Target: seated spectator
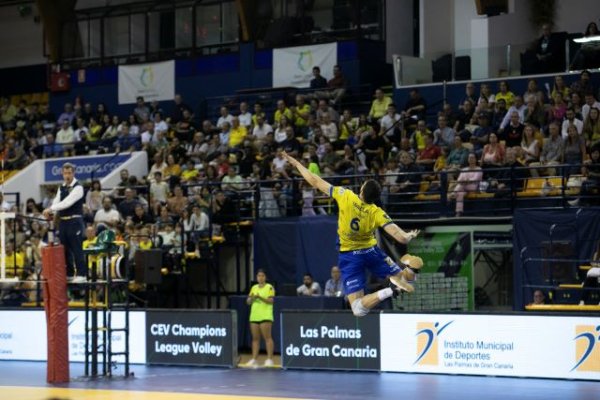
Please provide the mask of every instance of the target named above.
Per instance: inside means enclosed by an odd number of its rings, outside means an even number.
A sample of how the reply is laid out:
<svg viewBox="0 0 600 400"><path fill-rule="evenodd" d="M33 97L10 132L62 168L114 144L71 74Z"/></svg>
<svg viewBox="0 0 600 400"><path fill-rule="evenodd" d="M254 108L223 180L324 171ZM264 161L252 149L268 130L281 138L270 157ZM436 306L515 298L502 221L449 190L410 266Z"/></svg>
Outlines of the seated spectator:
<svg viewBox="0 0 600 400"><path fill-rule="evenodd" d="M513 111L511 115L510 121L508 126L502 131L501 139L505 141L506 148L519 147L522 141L523 135L523 131L525 126L521 123L519 115L517 111Z"/></svg>
<svg viewBox="0 0 600 400"><path fill-rule="evenodd" d="M419 152L416 160L416 164L420 166L424 171L433 171L433 166L437 159L441 155L441 151L440 147L436 146L433 141L433 135L429 133L424 136L425 140L425 146L423 150Z"/></svg>
<svg viewBox="0 0 600 400"><path fill-rule="evenodd" d="M217 191L214 196L214 199L212 203L212 219L214 223L221 225L231 222L233 222L237 220L239 216L238 209L237 211L233 201L227 197L225 195L222 191Z"/></svg>
<svg viewBox="0 0 600 400"><path fill-rule="evenodd" d="M235 168L230 167L225 175L221 181L221 189L226 195L231 196L238 196L239 192L245 189L246 187L244 180L237 172Z"/></svg>
<svg viewBox="0 0 600 400"><path fill-rule="evenodd" d="M336 142L338 138L338 129L336 124L332 120L330 114L324 113L322 116L322 121L320 126L322 134L332 143Z"/></svg>
<svg viewBox="0 0 600 400"><path fill-rule="evenodd" d="M596 101L596 99L594 93L586 93L585 96L585 103L582 107L581 113L582 117L582 121L586 119L589 113L592 108L596 108L600 109L600 102Z"/></svg>
<svg viewBox="0 0 600 400"><path fill-rule="evenodd" d="M362 135L360 140L356 146L357 154L362 154L365 156L367 168L373 160L383 160L384 151L385 147L385 142L383 138L378 135L378 131L373 126L369 126L369 130Z"/></svg>
<svg viewBox="0 0 600 400"><path fill-rule="evenodd" d="M527 101L527 105L523 115L525 124L531 124L535 126L538 130L546 127L546 113L542 104L539 103L536 98L529 97L531 98Z"/></svg>
<svg viewBox="0 0 600 400"><path fill-rule="evenodd" d="M555 100L557 94L562 95L563 100L569 99L570 93L570 89L565 83L562 75L555 75L552 90L549 94L551 99Z"/></svg>
<svg viewBox="0 0 600 400"><path fill-rule="evenodd" d="M7 139L3 153L4 158L6 165L4 166L8 169L17 170L21 169L25 167L29 161L27 155L24 151L22 147L17 143L15 139L11 137L12 138Z"/></svg>
<svg viewBox="0 0 600 400"><path fill-rule="evenodd" d="M256 149L261 149L268 134L273 132L272 126L265 122L264 116L260 115L255 117L257 121L253 128L252 135L254 140L254 144Z"/></svg>
<svg viewBox="0 0 600 400"><path fill-rule="evenodd" d="M344 109L342 117L341 115L338 128L339 134L339 140L346 142L355 135L357 128L358 128L359 118L353 117L350 109Z"/></svg>
<svg viewBox="0 0 600 400"><path fill-rule="evenodd" d="M565 143L560 134L560 129L558 124L554 122L551 122L548 128L549 132L549 137L544 142L540 155L540 163L533 162L529 164L533 169L530 170L531 176L535 177L542 175L557 176L556 169L552 167L563 163L564 147L564 143ZM533 168L535 167L547 167L545 168Z"/></svg>
<svg viewBox="0 0 600 400"><path fill-rule="evenodd" d="M223 126L226 122L230 127L232 122L233 117L229 112L229 108L225 106L221 106L219 112L220 112L220 116L218 119L216 126L218 128L223 128Z"/></svg>
<svg viewBox="0 0 600 400"><path fill-rule="evenodd" d="M46 142L43 149L42 156L44 158L63 157L63 148L61 144L55 143L55 137L51 134L46 134Z"/></svg>
<svg viewBox="0 0 600 400"><path fill-rule="evenodd" d="M528 104L530 100L537 102L537 101L539 97L540 91L538 88L537 81L534 79L529 79L528 82L527 89L524 93L522 97L525 104Z"/></svg>
<svg viewBox="0 0 600 400"><path fill-rule="evenodd" d="M294 130L290 125L286 129L286 138L281 144L283 148L286 152L294 157L301 155L302 147L300 143L295 136Z"/></svg>
<svg viewBox="0 0 600 400"><path fill-rule="evenodd" d="M569 201L569 204L573 206L594 205L598 205L598 193L600 189L600 143L591 148L590 155L590 160L586 162L583 168L583 174L587 179L582 182L580 193L580 196L576 199Z"/></svg>
<svg viewBox="0 0 600 400"><path fill-rule="evenodd" d="M419 120L416 125L416 130L411 134L410 141L411 145L416 151L418 153L424 150L426 145L425 140L425 136L432 133L427 127L425 120Z"/></svg>
<svg viewBox="0 0 600 400"><path fill-rule="evenodd" d="M180 176L182 171L179 162L175 157L173 151L170 151L166 158L166 166L163 171L163 175L162 177L164 181L168 182L170 187L172 187L180 181Z"/></svg>
<svg viewBox="0 0 600 400"><path fill-rule="evenodd" d="M133 217L135 210L136 205L140 204L140 201L136 197L136 193L134 189L130 188L125 188L125 198L119 203L118 210L123 218L127 219Z"/></svg>
<svg viewBox="0 0 600 400"><path fill-rule="evenodd" d="M567 105L561 92L556 92L552 97L552 102L550 106L547 111L547 117L546 119L550 122L562 122L565 117L567 109Z"/></svg>
<svg viewBox="0 0 600 400"><path fill-rule="evenodd" d="M571 108L575 111L576 118L582 119L582 114L583 102L582 98L577 92L573 92L570 96L568 103L567 108Z"/></svg>
<svg viewBox="0 0 600 400"><path fill-rule="evenodd" d="M120 213L113 206L111 197L105 196L102 201L102 208L96 211L94 218L94 224L104 224L109 227L114 227L122 221Z"/></svg>
<svg viewBox="0 0 600 400"><path fill-rule="evenodd" d="M521 143L521 147L525 158L525 164L528 165L532 163L536 163L540 161L539 160L541 145L535 136L535 130L533 125L527 124L524 129L523 133L523 139Z"/></svg>
<svg viewBox="0 0 600 400"><path fill-rule="evenodd" d="M286 122L290 123L293 119L293 115L291 111L287 106L284 100L278 100L275 113L274 112L273 124L276 128L280 126L282 117L286 117Z"/></svg>
<svg viewBox="0 0 600 400"><path fill-rule="evenodd" d="M200 171L195 167L195 163L193 159L188 159L186 163L185 169L182 171L181 176L181 182L184 184L195 182L197 181L197 179L200 175Z"/></svg>
<svg viewBox="0 0 600 400"><path fill-rule="evenodd" d="M295 99L296 105L290 108L292 115L292 121L299 135L303 136L307 135L309 118L311 113L311 109L310 105L306 103L304 95L296 95Z"/></svg>
<svg viewBox="0 0 600 400"><path fill-rule="evenodd" d="M523 123L525 119L525 111L527 107L523 102L523 98L520 96L514 96L514 103L507 111L500 125L499 132L503 132L511 121L512 116L515 111L518 114L519 122Z"/></svg>
<svg viewBox="0 0 600 400"><path fill-rule="evenodd" d="M164 161L162 154L158 153L154 155L154 162L150 169L149 173L148 174L148 179L151 184L154 180L155 174L155 172L161 172L161 176L164 177L165 175L165 170L167 169L168 165Z"/></svg>
<svg viewBox="0 0 600 400"><path fill-rule="evenodd" d="M346 143L343 150L344 150L343 156L336 162L334 168L337 175L351 175L356 173L359 163L358 158L354 153L352 147ZM310 172L316 173L314 170ZM320 171L319 173L316 175L320 175ZM366 169L366 165L364 168Z"/></svg>
<svg viewBox="0 0 600 400"><path fill-rule="evenodd" d="M93 180L90 189L87 191L85 199L85 204L90 212L94 214L102 208L103 200L106 196L102 189L101 184L99 180Z"/></svg>
<svg viewBox="0 0 600 400"><path fill-rule="evenodd" d="M600 108L592 107L589 112L585 121L584 121L582 133L583 136L586 141L586 147L590 148L596 144L600 143Z"/></svg>
<svg viewBox="0 0 600 400"><path fill-rule="evenodd" d="M136 151L140 146L140 138L130 134L129 125L124 125L121 129L120 133L118 134L117 138L113 144L115 152Z"/></svg>
<svg viewBox="0 0 600 400"><path fill-rule="evenodd" d="M314 66L312 70L313 78L310 82L310 88L313 89L319 89L326 88L327 86L327 81L325 78L321 76L320 71L320 67L316 66Z"/></svg>
<svg viewBox="0 0 600 400"><path fill-rule="evenodd" d="M65 152L68 157L74 148L75 139L75 135L73 130L68 120L69 119L63 119L61 129L57 132L56 137L56 144L61 145L64 153Z"/></svg>
<svg viewBox="0 0 600 400"><path fill-rule="evenodd" d="M188 207L188 198L184 194L181 186L178 185L174 187L173 194L171 197L167 199L167 207L171 215L177 216L181 214L184 208Z"/></svg>
<svg viewBox="0 0 600 400"><path fill-rule="evenodd" d="M450 172L456 172L460 171L463 167L467 166L469 150L463 146L462 139L458 135L454 137L453 146L450 151L446 160L446 170Z"/></svg>
<svg viewBox="0 0 600 400"><path fill-rule="evenodd" d="M399 154L400 165L398 170L399 172L395 184L390 187L390 204L393 204L392 198L395 197L403 198L405 197L412 198L418 193L421 180L421 170L414 162L413 158L408 152L402 151Z"/></svg>
<svg viewBox="0 0 600 400"><path fill-rule="evenodd" d="M391 145L399 142L402 136L403 124L401 115L396 112L396 107L394 103L390 103L387 108L386 112L380 119L380 129L379 134Z"/></svg>
<svg viewBox="0 0 600 400"><path fill-rule="evenodd" d="M453 146L455 135L456 137L456 131L452 128L448 126L446 116L440 115L438 118L438 128L433 132L434 138L434 144L440 147L444 147L448 149Z"/></svg>
<svg viewBox="0 0 600 400"><path fill-rule="evenodd" d="M570 107L566 112L565 119L562 123L562 127L561 132L562 132L562 136L565 140L567 138L568 134L567 130L570 125L574 125L576 127L578 134L581 134L583 130L583 121L576 118L575 111Z"/></svg>
<svg viewBox="0 0 600 400"><path fill-rule="evenodd" d="M389 113L389 107L392 103L392 99L390 97L386 96L381 88L377 88L375 91L375 98L372 102L368 117L371 121L379 121L387 113ZM394 110L395 112L395 105Z"/></svg>
<svg viewBox="0 0 600 400"><path fill-rule="evenodd" d="M326 114L330 116L331 121L338 123L339 121L339 115L335 109L330 106L325 100L320 100L318 103L318 107L316 110L316 120L317 124L321 124Z"/></svg>
<svg viewBox="0 0 600 400"><path fill-rule="evenodd" d="M153 205L156 201L162 204L166 204L169 193L169 185L162 178L162 174L159 170L154 173L154 179L150 186L150 204Z"/></svg>
<svg viewBox="0 0 600 400"><path fill-rule="evenodd" d="M579 135L575 126L576 125L570 125L567 129L568 136L564 140L564 164L570 164L571 166L568 170L568 174L579 174L583 163L586 157L585 139Z"/></svg>
<svg viewBox="0 0 600 400"><path fill-rule="evenodd" d="M472 102L467 100L463 103L463 107L460 110L456 116L456 119L453 128L458 134L464 135L464 131L469 124L473 116L475 110ZM463 141L467 138L463 136Z"/></svg>
<svg viewBox="0 0 600 400"><path fill-rule="evenodd" d="M463 97L458 105L458 109L460 110L464 106L464 102L467 101L471 102L474 105L478 104L478 98L476 95L475 90L475 86L472 82L468 82L465 86L465 92L464 97Z"/></svg>
<svg viewBox="0 0 600 400"><path fill-rule="evenodd" d="M546 297L542 290L540 290L538 289L534 291L533 298L533 305L541 305L546 304Z"/></svg>
<svg viewBox="0 0 600 400"><path fill-rule="evenodd" d="M313 277L310 273L306 273L303 278L303 284L298 287L297 292L298 296L321 296L322 292L321 288L318 282L313 281Z"/></svg>
<svg viewBox="0 0 600 400"><path fill-rule="evenodd" d="M493 133L491 128L489 124L489 116L485 113L477 115L477 126L472 132L469 139L470 142L473 146L473 150L477 156L481 154L483 150L483 146L488 143L490 134Z"/></svg>
<svg viewBox="0 0 600 400"><path fill-rule="evenodd" d="M331 269L331 278L326 282L324 295L328 297L344 297L344 286L341 277L341 273L339 267L333 266Z"/></svg>
<svg viewBox="0 0 600 400"><path fill-rule="evenodd" d="M499 100L504 100L506 107L510 107L513 105L515 96L513 92L510 91L509 84L505 81L500 81L498 85L499 89L499 93L498 91L495 96L496 102L501 101Z"/></svg>
<svg viewBox="0 0 600 400"><path fill-rule="evenodd" d="M405 105L404 112L403 110L402 114L404 118L409 118L413 120L425 120L426 116L427 105L425 101L417 89L413 89L410 91L409 98ZM407 122L412 125L411 121Z"/></svg>
<svg viewBox="0 0 600 400"><path fill-rule="evenodd" d="M208 214L203 210L199 204L193 204L192 208L192 212L189 218L188 225L189 230L198 235L203 234L208 232L210 222Z"/></svg>
<svg viewBox="0 0 600 400"><path fill-rule="evenodd" d="M475 153L470 153L468 157L468 166L462 169L460 174L456 180L457 184L449 197L456 199L456 209L455 207L456 217L459 217L463 215L464 207L464 198L468 192L475 192L479 191L479 185L483 176L482 169L477 164L477 159Z"/></svg>
<svg viewBox="0 0 600 400"><path fill-rule="evenodd" d="M483 147L482 155L480 161L481 165L484 169L489 168L498 168L504 165L505 152L503 147L498 141L497 135L494 133L489 133L489 143ZM490 175L495 176L496 171Z"/></svg>
<svg viewBox="0 0 600 400"><path fill-rule="evenodd" d="M485 111L489 112L493 111L496 101L496 97L491 91L490 85L486 83L482 83L480 87L480 93L479 98L477 101L477 105L481 105L482 102L487 102L487 106Z"/></svg>
<svg viewBox="0 0 600 400"><path fill-rule="evenodd" d="M504 99L497 99L495 106L492 111L491 116L490 124L495 132L498 132L501 124L507 112L506 104Z"/></svg>
<svg viewBox="0 0 600 400"><path fill-rule="evenodd" d="M600 42L596 41L583 43L575 55L572 63L569 70L578 70L590 68L596 68L600 66ZM583 37L587 38L600 35L596 22L590 22L586 28Z"/></svg>
<svg viewBox="0 0 600 400"><path fill-rule="evenodd" d="M143 204L136 204L134 210L134 214L131 219L132 222L137 225L145 225L154 223L154 220L151 215L147 212L146 211L142 205Z"/></svg>
<svg viewBox="0 0 600 400"><path fill-rule="evenodd" d="M505 168L497 172L495 179L491 179L489 182L490 185L487 191L495 193L495 197L500 198L511 197L515 195L515 193L522 191L526 180L529 175L523 164L517 160L515 148L507 148L505 156Z"/></svg>
<svg viewBox="0 0 600 400"><path fill-rule="evenodd" d="M594 87L591 81L590 76L590 72L587 70L583 70L580 74L580 79L572 83L570 89L572 94L576 92L581 99L587 93L594 93Z"/></svg>

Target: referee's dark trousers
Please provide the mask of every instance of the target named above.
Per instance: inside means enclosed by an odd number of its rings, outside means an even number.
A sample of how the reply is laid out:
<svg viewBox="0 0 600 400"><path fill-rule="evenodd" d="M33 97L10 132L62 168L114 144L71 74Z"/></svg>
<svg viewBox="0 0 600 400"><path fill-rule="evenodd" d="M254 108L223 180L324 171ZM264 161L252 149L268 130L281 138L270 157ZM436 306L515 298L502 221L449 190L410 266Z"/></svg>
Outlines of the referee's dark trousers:
<svg viewBox="0 0 600 400"><path fill-rule="evenodd" d="M59 229L59 235L60 243L64 246L65 252L65 259L67 267L67 276L74 276L74 264L76 268L76 275L86 277L88 272L83 251L83 246L85 227L82 216L77 216L75 217L67 217L68 219L60 218Z"/></svg>

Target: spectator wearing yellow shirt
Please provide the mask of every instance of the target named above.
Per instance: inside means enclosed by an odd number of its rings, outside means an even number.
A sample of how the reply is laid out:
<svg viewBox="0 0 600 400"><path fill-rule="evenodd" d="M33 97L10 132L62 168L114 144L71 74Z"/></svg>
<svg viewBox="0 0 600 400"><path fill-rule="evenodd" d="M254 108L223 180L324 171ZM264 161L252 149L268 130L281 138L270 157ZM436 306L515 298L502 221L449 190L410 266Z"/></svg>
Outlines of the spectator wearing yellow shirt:
<svg viewBox="0 0 600 400"><path fill-rule="evenodd" d="M25 263L25 259L24 254L20 251L14 252L14 246L12 242L7 242L6 245L5 256L6 278L20 277L22 276Z"/></svg>
<svg viewBox="0 0 600 400"><path fill-rule="evenodd" d="M375 92L375 98L372 103L370 111L368 117L372 120L378 120L386 114L388 107L392 102L392 99L384 94L383 90L379 87Z"/></svg>
<svg viewBox="0 0 600 400"><path fill-rule="evenodd" d="M293 121L294 119L293 115L291 111L286 105L284 100L278 100L277 103L277 109L274 116L274 125L278 126L280 122L282 116L283 116L287 117L288 121Z"/></svg>
<svg viewBox="0 0 600 400"><path fill-rule="evenodd" d="M238 117L233 117L232 122L232 126L230 130L229 145L231 147L237 147L243 143L244 139L247 135L247 129L245 126L241 125Z"/></svg>
<svg viewBox="0 0 600 400"><path fill-rule="evenodd" d="M83 242L82 246L84 250L88 248L93 247L96 243L97 239L95 230L93 226L88 226L85 232L86 238ZM99 257L97 255L93 255L89 254L87 258L88 262L88 268L92 269L94 262L98 268L97 262L99 261Z"/></svg>
<svg viewBox="0 0 600 400"><path fill-rule="evenodd" d="M181 174L181 167L173 155L172 153L167 156L166 162L167 166L163 171L163 178L166 182L170 182L174 178L178 178Z"/></svg>
<svg viewBox="0 0 600 400"><path fill-rule="evenodd" d="M507 108L511 107L513 104L515 96L513 92L510 91L508 83L505 81L501 81L499 84L499 92L495 95L495 99L497 103L499 100L504 100Z"/></svg>
<svg viewBox="0 0 600 400"><path fill-rule="evenodd" d="M195 180L195 178L199 175L199 171L195 168L195 164L194 160L190 159L189 158L186 164L186 168L181 174L181 181L184 182L189 182Z"/></svg>
<svg viewBox="0 0 600 400"><path fill-rule="evenodd" d="M257 117L261 116L262 117L264 122L266 123L267 122L266 113L263 111L262 106L260 103L255 103L254 108L254 113L251 118L252 118L252 125L255 126L258 124Z"/></svg>
<svg viewBox="0 0 600 400"><path fill-rule="evenodd" d="M296 95L296 105L293 107L291 109L293 116L293 122L295 126L298 133L305 135L308 129L308 122L311 110L310 105L305 102L305 97L302 95Z"/></svg>
<svg viewBox="0 0 600 400"><path fill-rule="evenodd" d="M146 250L151 249L153 248L153 244L150 237L148 230L145 228L141 230L140 234L139 243L138 245L140 250Z"/></svg>

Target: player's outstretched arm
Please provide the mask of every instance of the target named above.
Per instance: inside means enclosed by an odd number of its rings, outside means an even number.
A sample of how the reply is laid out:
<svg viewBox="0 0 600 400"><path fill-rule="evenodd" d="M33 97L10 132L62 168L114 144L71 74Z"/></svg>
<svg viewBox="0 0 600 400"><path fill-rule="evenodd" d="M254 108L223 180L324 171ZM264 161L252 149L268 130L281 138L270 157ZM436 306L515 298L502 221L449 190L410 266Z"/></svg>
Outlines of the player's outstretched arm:
<svg viewBox="0 0 600 400"><path fill-rule="evenodd" d="M319 190L329 196L330 194L331 184L330 184L318 176L309 171L301 162L289 155L284 151L282 154L285 159L298 170L305 180L313 187Z"/></svg>
<svg viewBox="0 0 600 400"><path fill-rule="evenodd" d="M411 240L417 236L421 232L418 230L414 230L407 232L403 230L397 225L395 223L391 223L384 227L385 232L387 233L400 243L407 244Z"/></svg>

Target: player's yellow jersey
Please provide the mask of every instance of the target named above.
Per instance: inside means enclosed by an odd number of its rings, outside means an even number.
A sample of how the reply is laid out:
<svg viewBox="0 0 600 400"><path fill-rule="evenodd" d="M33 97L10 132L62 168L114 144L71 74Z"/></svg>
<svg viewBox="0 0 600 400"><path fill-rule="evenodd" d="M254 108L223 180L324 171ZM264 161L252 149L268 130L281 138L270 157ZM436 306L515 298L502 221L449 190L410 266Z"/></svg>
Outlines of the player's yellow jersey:
<svg viewBox="0 0 600 400"><path fill-rule="evenodd" d="M349 251L369 248L375 246L377 243L374 233L377 228L393 223L389 216L379 207L373 204L365 204L355 193L348 189L332 186L330 192L330 196L336 200L339 209L338 224L338 234L340 242L340 251Z"/></svg>

